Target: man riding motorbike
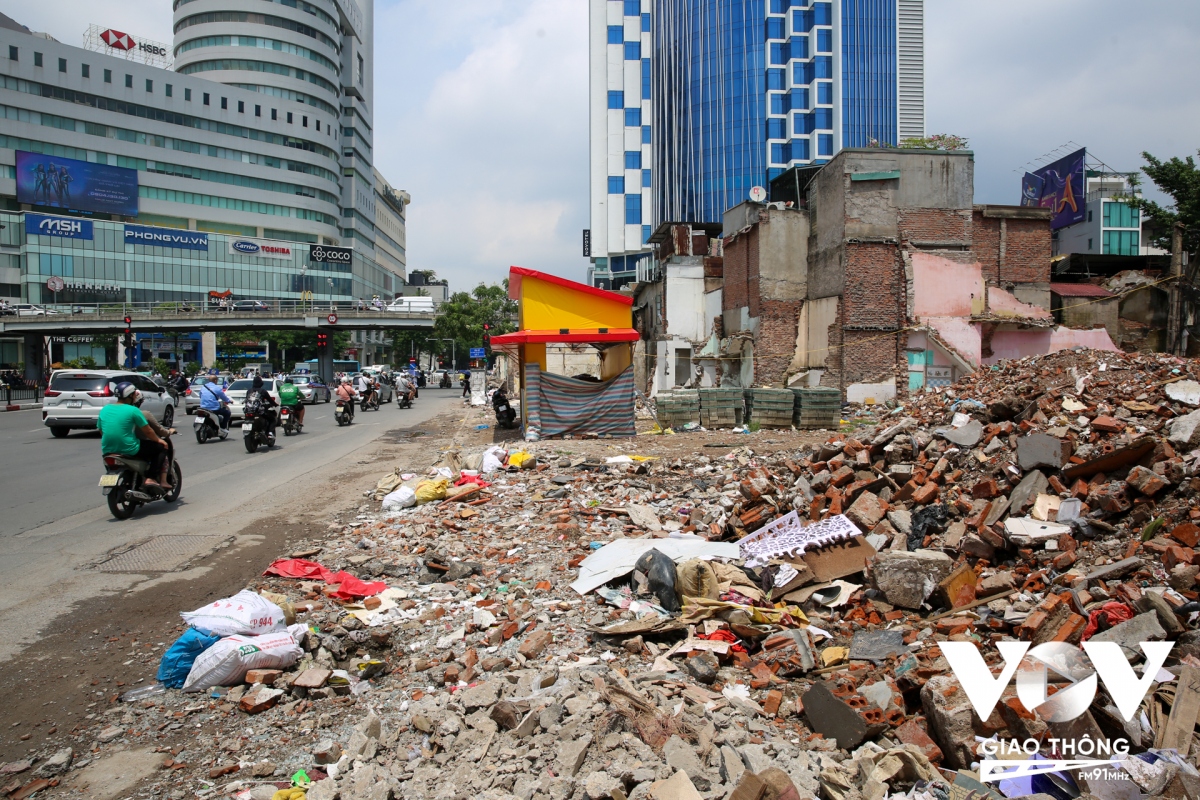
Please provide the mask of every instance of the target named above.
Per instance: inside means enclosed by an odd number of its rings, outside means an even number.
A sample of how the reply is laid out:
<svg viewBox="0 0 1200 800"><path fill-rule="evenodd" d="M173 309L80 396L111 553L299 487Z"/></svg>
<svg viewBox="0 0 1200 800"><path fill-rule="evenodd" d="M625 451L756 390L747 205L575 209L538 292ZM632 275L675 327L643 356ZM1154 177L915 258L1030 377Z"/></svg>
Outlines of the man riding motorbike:
<svg viewBox="0 0 1200 800"><path fill-rule="evenodd" d="M253 380L251 389L247 394L246 401L249 405L252 396L257 395L267 419L269 436L274 440L278 415L274 409L277 405L274 399L264 387L262 376L256 374Z"/></svg>
<svg viewBox="0 0 1200 800"><path fill-rule="evenodd" d="M138 407L142 395L132 383L122 381L115 386L117 401L102 407L96 424L101 433L101 447L103 455L117 455L148 461L149 471L144 484L151 487L168 489L167 472L169 443L156 431L156 427L166 435L170 434L142 413Z"/></svg>
<svg viewBox="0 0 1200 800"><path fill-rule="evenodd" d="M415 390L409 377L405 372L397 372L395 387L398 403L401 396L407 397L410 403L415 395Z"/></svg>
<svg viewBox="0 0 1200 800"><path fill-rule="evenodd" d="M220 420L220 430L219 435L222 440L228 437L231 413L227 405L232 402L221 386L210 381L200 385L200 404L202 409L216 414Z"/></svg>
<svg viewBox="0 0 1200 800"><path fill-rule="evenodd" d="M305 411L302 392L294 385L293 378L289 375L279 387L280 403L281 407L289 408L295 416L295 420L299 425L303 424Z"/></svg>
<svg viewBox="0 0 1200 800"><path fill-rule="evenodd" d="M352 420L354 413L355 398L359 395L352 386L349 377L343 377L340 384L335 392L339 400L343 402L347 413Z"/></svg>
<svg viewBox="0 0 1200 800"><path fill-rule="evenodd" d="M365 403L369 401L375 390L373 381L368 375L360 373L354 380L354 388L361 398L361 402Z"/></svg>

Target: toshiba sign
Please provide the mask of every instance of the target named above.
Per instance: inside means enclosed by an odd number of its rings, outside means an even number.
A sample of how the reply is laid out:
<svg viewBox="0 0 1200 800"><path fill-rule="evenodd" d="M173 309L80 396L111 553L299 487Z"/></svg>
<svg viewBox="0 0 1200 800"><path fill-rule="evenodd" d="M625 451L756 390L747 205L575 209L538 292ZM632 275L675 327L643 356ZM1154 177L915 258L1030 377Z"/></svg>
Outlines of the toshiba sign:
<svg viewBox="0 0 1200 800"><path fill-rule="evenodd" d="M272 240L246 239L236 239L228 241L228 252L235 255L270 258L284 260L293 260L293 248L285 243Z"/></svg>

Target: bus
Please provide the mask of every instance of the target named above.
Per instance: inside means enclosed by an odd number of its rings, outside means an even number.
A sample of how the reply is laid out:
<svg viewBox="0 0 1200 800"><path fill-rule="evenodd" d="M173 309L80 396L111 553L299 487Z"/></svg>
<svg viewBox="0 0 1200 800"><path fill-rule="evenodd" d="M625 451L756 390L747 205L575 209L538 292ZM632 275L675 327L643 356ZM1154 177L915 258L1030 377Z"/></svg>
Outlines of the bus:
<svg viewBox="0 0 1200 800"><path fill-rule="evenodd" d="M356 373L360 371L360 362L356 360L339 360L335 359L333 362L333 370L335 373L340 372L348 374ZM318 363L317 359L311 359L306 362L301 362L307 366L307 371L311 373L317 372L318 368ZM301 363L297 363L297 372L301 372ZM321 376L327 379L333 378L331 376Z"/></svg>

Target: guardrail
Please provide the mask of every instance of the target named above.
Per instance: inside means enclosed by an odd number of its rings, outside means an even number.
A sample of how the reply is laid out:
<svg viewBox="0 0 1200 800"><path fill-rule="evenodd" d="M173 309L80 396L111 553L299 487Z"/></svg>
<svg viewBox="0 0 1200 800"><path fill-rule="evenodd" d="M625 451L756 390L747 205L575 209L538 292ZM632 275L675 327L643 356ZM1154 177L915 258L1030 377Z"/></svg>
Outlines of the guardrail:
<svg viewBox="0 0 1200 800"><path fill-rule="evenodd" d="M50 315L97 315L111 317L185 316L189 318L204 317L219 317L231 315L253 315L259 313L281 315L324 315L335 313L340 317L378 316L391 314L433 316L437 313L426 307L414 308L409 303L387 306L329 303L295 300L275 300L271 301L255 301L257 305L227 305L223 307L210 304L193 304L185 302L151 303L38 304L33 309L23 310L6 318L18 317L25 319Z"/></svg>
<svg viewBox="0 0 1200 800"><path fill-rule="evenodd" d="M11 405L23 402L40 402L42 389L37 386L28 386L20 387L0 386L0 404L7 405Z"/></svg>

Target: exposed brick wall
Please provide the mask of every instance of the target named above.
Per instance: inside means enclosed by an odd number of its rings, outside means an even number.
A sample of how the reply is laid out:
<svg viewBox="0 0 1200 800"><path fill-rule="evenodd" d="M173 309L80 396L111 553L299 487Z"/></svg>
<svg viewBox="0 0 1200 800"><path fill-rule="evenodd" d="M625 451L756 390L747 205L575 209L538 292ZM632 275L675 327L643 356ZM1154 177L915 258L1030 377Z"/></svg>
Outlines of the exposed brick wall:
<svg viewBox="0 0 1200 800"><path fill-rule="evenodd" d="M1019 219L986 217L977 209L974 213L974 253L982 268L985 280L994 285L1021 283L1044 283L1049 281L1052 252L1051 230L1048 219ZM1003 229L1003 260L1000 252Z"/></svg>
<svg viewBox="0 0 1200 800"><path fill-rule="evenodd" d="M851 327L870 327L876 329L896 328L902 326L906 294L904 276L896 245L885 243L847 243L845 247L846 261L846 276L841 313L844 325Z"/></svg>
<svg viewBox="0 0 1200 800"><path fill-rule="evenodd" d="M794 357L799 316L804 301L787 301L763 299L760 303L759 329L754 348L754 367L755 385L768 385L782 387L786 385L787 370Z"/></svg>
<svg viewBox="0 0 1200 800"><path fill-rule="evenodd" d="M915 242L960 243L965 246L970 246L972 239L972 217L970 211L958 209L904 208L898 210L898 225L901 240Z"/></svg>
<svg viewBox="0 0 1200 800"><path fill-rule="evenodd" d="M724 282L722 305L724 312L744 307L750 307L750 316L755 317L759 315L759 235L757 227L751 227L725 243L723 264Z"/></svg>

